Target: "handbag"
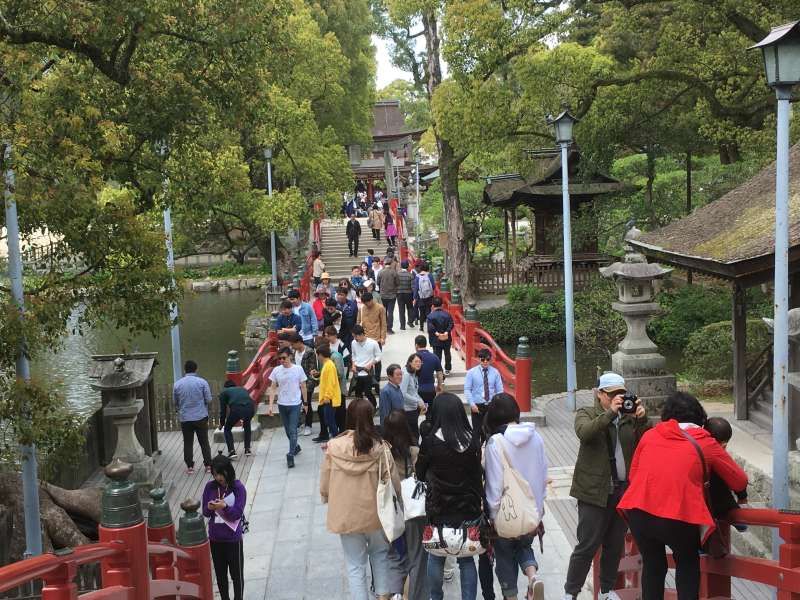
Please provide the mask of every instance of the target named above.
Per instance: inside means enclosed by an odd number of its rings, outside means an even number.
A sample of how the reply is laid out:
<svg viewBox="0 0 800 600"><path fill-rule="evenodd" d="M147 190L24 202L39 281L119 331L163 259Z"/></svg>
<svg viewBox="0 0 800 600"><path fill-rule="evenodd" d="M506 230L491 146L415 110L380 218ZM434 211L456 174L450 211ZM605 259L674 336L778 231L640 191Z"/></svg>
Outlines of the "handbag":
<svg viewBox="0 0 800 600"><path fill-rule="evenodd" d="M680 429L681 434L692 444L700 459L703 471L703 493L705 502L714 522L715 526L714 530L707 536L706 540L702 545L702 550L713 558L723 558L730 553L730 530L726 527L720 527L719 521L713 517L712 506L710 496L710 476L702 450L696 440L684 430Z"/></svg>
<svg viewBox="0 0 800 600"><path fill-rule="evenodd" d="M395 490L392 481L389 457L390 450L386 444L382 444L383 450L378 460L378 481L376 497L378 516L387 539L391 543L405 532L405 521L402 503Z"/></svg>
<svg viewBox="0 0 800 600"><path fill-rule="evenodd" d="M466 523L459 527L450 527L427 525L423 531L422 546L427 552L435 556L445 557L450 556L458 558L471 557L486 552L481 540L480 524L476 523L468 524Z"/></svg>
<svg viewBox="0 0 800 600"><path fill-rule="evenodd" d="M503 488L498 511L494 521L494 527L500 537L506 539L518 538L535 532L541 523L541 514L529 484L516 469L510 466L502 434L496 434L495 443L499 445L500 455L502 466Z"/></svg>
<svg viewBox="0 0 800 600"><path fill-rule="evenodd" d="M426 511L425 505L426 499L425 483L416 479L416 474L412 471L411 475L401 481L401 491L405 520L409 520L426 516ZM406 459L406 469L405 473L408 473L407 458Z"/></svg>

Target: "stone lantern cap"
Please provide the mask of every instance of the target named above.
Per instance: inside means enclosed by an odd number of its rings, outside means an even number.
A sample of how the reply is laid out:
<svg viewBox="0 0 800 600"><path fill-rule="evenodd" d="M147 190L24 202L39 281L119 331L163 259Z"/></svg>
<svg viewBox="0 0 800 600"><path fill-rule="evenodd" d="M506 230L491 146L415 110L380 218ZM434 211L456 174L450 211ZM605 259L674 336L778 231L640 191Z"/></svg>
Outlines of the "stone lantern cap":
<svg viewBox="0 0 800 600"><path fill-rule="evenodd" d="M788 313L788 335L789 341L795 344L800 343L800 308L790 309ZM769 330L774 333L774 319L764 317L763 320L766 324Z"/></svg>
<svg viewBox="0 0 800 600"><path fill-rule="evenodd" d="M606 278L634 280L649 280L662 278L673 270L664 268L659 263L648 263L645 257L641 253L635 252L631 246L626 244L626 253L622 262L618 261L606 267L601 267L599 270L602 276ZM625 241L635 240L640 237L641 231L634 227L625 234Z"/></svg>
<svg viewBox="0 0 800 600"><path fill-rule="evenodd" d="M103 390L117 390L138 388L143 385L146 379L142 377L140 373L127 369L125 361L122 357L117 357L113 362L113 369L105 373L100 379L98 383L91 384L94 389Z"/></svg>

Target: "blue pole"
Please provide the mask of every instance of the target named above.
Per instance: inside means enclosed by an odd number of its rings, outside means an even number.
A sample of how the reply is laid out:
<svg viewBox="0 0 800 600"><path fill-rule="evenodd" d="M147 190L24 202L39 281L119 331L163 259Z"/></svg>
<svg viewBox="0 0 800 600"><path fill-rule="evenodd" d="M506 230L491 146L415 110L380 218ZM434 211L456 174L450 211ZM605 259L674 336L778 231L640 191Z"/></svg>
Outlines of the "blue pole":
<svg viewBox="0 0 800 600"><path fill-rule="evenodd" d="M567 385L567 401L569 410L576 411L576 390L577 386L576 375L574 329L574 308L573 271L571 237L571 213L569 191L568 158L568 142L561 142L562 185L563 239L565 302Z"/></svg>
<svg viewBox="0 0 800 600"><path fill-rule="evenodd" d="M775 222L774 320L773 409L772 419L773 425L773 505L775 509L789 508L788 454L789 450L788 411L788 295L789 291L788 274L789 218L789 121L791 86L777 86L777 136ZM776 530L773 536L773 558L777 560L779 540Z"/></svg>
<svg viewBox="0 0 800 600"><path fill-rule="evenodd" d="M8 244L8 269L13 298L21 314L24 312L24 298L22 264L20 249L20 235L16 202L14 198L15 184L15 174L11 166L12 148L10 143L6 141L4 156L6 166L5 177L5 210ZM25 557L42 555L42 535L39 505L38 469L35 445L21 445L23 495L26 542ZM24 340L20 342L16 363L16 377L26 382L30 381L30 370ZM21 417L29 420L30 414L25 414Z"/></svg>
<svg viewBox="0 0 800 600"><path fill-rule="evenodd" d="M277 289L277 253L276 234L273 229L271 232L271 283L273 291ZM267 174L268 196L271 200L272 192L272 182L271 163L271 159L267 159Z"/></svg>
<svg viewBox="0 0 800 600"><path fill-rule="evenodd" d="M170 308L170 317L172 324L170 332L171 336L172 355L173 383L182 377L182 367L180 333L180 328L177 321L179 313L177 303L173 303ZM170 271L174 273L174 260L172 230L171 210L168 205L163 212L164 225L166 237L167 257L167 266ZM166 192L167 182L165 178L164 187ZM173 275L172 284L175 287L175 280Z"/></svg>

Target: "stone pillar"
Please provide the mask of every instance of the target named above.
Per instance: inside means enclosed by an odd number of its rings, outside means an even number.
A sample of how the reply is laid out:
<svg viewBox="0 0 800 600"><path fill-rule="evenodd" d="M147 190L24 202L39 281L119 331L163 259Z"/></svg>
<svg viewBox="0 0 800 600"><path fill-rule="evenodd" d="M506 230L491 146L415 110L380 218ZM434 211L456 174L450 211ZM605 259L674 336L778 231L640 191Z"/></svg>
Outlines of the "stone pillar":
<svg viewBox="0 0 800 600"><path fill-rule="evenodd" d="M108 393L111 399L103 409L103 416L111 417L117 430L117 444L111 459L129 464L131 471L130 479L137 487L140 500L146 504L150 502L149 490L162 485L162 474L156 467L152 458L147 456L135 433L134 426L138 415L144 405L144 401L135 397L136 389L143 385L144 380L134 372L126 369L124 360L120 357L114 360L114 371L103 376L97 384L92 383L93 388Z"/></svg>
<svg viewBox="0 0 800 600"><path fill-rule="evenodd" d="M666 359L658 351L658 347L648 336L646 327L650 320L662 310L655 300L654 282L671 272L657 264L649 264L642 254L636 252L628 244L623 262L616 262L599 270L603 277L614 279L620 299L612 304L612 308L621 314L627 326L627 333L612 356L612 370L624 377L627 389L641 398L651 416L658 412L667 396L676 390L676 377L666 371ZM626 240L635 239L641 232L634 228L626 236Z"/></svg>

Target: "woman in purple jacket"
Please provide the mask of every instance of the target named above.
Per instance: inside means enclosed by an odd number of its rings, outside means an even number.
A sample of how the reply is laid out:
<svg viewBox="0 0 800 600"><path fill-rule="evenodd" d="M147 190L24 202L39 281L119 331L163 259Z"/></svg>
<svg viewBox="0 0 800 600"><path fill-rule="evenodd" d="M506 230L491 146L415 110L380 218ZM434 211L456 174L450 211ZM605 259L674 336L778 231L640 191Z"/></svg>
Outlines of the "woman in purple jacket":
<svg viewBox="0 0 800 600"><path fill-rule="evenodd" d="M213 479L207 483L204 489L202 503L204 516L209 519L208 534L215 573L221 600L230 600L228 589L228 571L233 581L234 600L243 600L243 548L242 539L243 517L246 500L246 491L244 485L236 478L233 466L229 458L221 453L211 461L211 467Z"/></svg>

